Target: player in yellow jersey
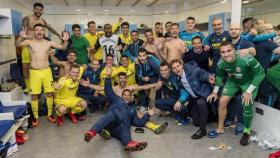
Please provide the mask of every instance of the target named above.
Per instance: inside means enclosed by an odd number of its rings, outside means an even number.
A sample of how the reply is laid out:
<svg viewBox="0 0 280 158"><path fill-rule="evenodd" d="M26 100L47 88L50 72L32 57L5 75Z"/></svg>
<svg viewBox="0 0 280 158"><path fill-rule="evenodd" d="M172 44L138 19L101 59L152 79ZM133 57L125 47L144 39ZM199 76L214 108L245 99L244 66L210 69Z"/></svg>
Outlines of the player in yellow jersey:
<svg viewBox="0 0 280 158"><path fill-rule="evenodd" d="M31 107L34 115L34 119L32 122L32 126L35 127L39 124L38 107L38 98L42 90L42 85L46 96L46 101L48 109L48 120L52 122L56 122L52 114L53 102L53 89L52 85L53 79L51 70L49 66L49 60L48 62L50 48L53 48L65 50L68 42L67 42L69 38L68 34L64 32L61 38L63 41L63 45L59 44L52 41L48 41L44 39L45 30L43 25L39 23L34 26L34 30L35 38L30 40L28 39L27 30L21 31L18 40L14 43L18 47L29 47L30 49L30 87L31 99L32 97L31 103Z"/></svg>
<svg viewBox="0 0 280 158"><path fill-rule="evenodd" d="M119 35L119 36L121 39L122 43L125 43L123 44L128 45L132 43L132 41L129 31L129 23L127 22L123 22L121 25L122 34Z"/></svg>
<svg viewBox="0 0 280 158"><path fill-rule="evenodd" d="M79 113L85 110L87 106L87 102L81 98L76 96L77 91L79 86L82 72L85 69L76 64L73 64L70 69L70 74L60 79L59 82L54 85L55 89L57 89L57 94L55 99L54 102L56 106L57 119L57 123L58 127L63 125L63 121L62 116L68 112L69 110L69 116L71 120L74 123L78 123L75 113Z"/></svg>
<svg viewBox="0 0 280 158"><path fill-rule="evenodd" d="M93 49L96 43L98 38L104 35L104 33L103 31L97 32L96 27L96 23L93 21L89 21L87 24L88 28L88 32L84 35L87 40L89 41L91 50ZM103 56L102 48L100 48L97 50L98 51L94 53L93 58L99 60L100 63L103 63L103 58L102 54ZM123 19L121 18L123 17L119 17L118 22L115 23L112 27L112 32L115 32L118 28ZM91 53L93 53L92 50Z"/></svg>
<svg viewBox="0 0 280 158"><path fill-rule="evenodd" d="M117 68L118 70L118 72L125 72L127 75L127 84L128 86L136 84L135 71L135 64L130 62L128 56L126 55L122 55L120 60L121 64L122 65Z"/></svg>
<svg viewBox="0 0 280 158"><path fill-rule="evenodd" d="M35 38L34 37L34 25L38 24L39 23L43 25L46 28L52 33L59 37L61 37L60 36L55 29L54 29L49 25L47 24L46 20L42 18L42 15L44 11L44 7L42 3L34 3L33 8L33 10L34 14L32 15L25 16L22 21L22 28L27 30L26 33L27 34L29 39ZM25 93L28 93L30 89L29 70L30 66L30 62L29 47L22 47L22 52L21 52L23 72L23 76L26 88L24 90Z"/></svg>
<svg viewBox="0 0 280 158"><path fill-rule="evenodd" d="M106 69L105 68L109 65L113 65L113 56L110 54L109 53L106 57L105 61L105 65L102 69L100 75L100 86L102 86L102 88L105 84L106 73ZM112 71L111 76L110 76L112 80L112 84L114 85L114 83L117 83L117 77L118 73L122 72L126 72L126 70L124 69L119 69L118 67L112 66L110 67L112 67Z"/></svg>

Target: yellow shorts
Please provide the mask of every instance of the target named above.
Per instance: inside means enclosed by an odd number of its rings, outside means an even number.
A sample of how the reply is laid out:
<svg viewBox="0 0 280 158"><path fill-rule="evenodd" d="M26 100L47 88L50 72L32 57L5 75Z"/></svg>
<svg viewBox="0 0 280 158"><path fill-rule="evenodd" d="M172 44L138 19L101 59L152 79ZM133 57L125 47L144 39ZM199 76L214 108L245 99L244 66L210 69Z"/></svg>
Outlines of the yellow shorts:
<svg viewBox="0 0 280 158"><path fill-rule="evenodd" d="M29 64L30 62L29 50L28 47L22 47L22 54L21 52L22 62L24 64Z"/></svg>
<svg viewBox="0 0 280 158"><path fill-rule="evenodd" d="M69 108L71 109L77 106L78 103L83 100L82 98L74 96L75 97L72 97L64 99L56 98L54 101L56 107L60 106L61 105L66 106L64 107Z"/></svg>
<svg viewBox="0 0 280 158"><path fill-rule="evenodd" d="M30 68L30 73L30 94L40 94L42 90L42 87L43 85L44 93L49 93L54 91L53 85L53 80L52 73L50 68L46 69L39 70Z"/></svg>

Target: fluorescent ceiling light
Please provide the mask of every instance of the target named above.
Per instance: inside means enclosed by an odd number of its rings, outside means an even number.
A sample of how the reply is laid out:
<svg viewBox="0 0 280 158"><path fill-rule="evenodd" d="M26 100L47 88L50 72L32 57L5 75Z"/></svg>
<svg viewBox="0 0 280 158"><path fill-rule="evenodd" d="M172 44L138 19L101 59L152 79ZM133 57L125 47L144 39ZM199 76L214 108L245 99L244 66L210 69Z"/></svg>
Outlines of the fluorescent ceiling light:
<svg viewBox="0 0 280 158"><path fill-rule="evenodd" d="M249 0L245 0L241 2L244 4L247 4L251 2Z"/></svg>

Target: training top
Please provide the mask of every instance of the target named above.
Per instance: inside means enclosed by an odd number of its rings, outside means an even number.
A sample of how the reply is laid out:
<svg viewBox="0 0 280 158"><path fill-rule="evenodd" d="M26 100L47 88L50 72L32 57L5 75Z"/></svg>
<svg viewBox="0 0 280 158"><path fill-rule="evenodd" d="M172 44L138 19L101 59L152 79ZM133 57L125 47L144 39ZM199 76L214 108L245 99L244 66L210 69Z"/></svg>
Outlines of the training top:
<svg viewBox="0 0 280 158"><path fill-rule="evenodd" d="M229 76L228 81L233 82L234 82L239 85L250 84L255 87L258 87L261 82L265 76L263 67L260 64L253 56L249 55L247 55L241 58L238 54L236 54L236 58L234 62L233 63L229 63L225 61L221 58L219 61L217 65L216 80L216 86L221 87L222 85L222 81L225 75Z"/></svg>
<svg viewBox="0 0 280 158"><path fill-rule="evenodd" d="M196 31L191 33L184 31L183 31L179 33L179 38L184 41L187 48L190 49L192 48L192 39L197 36L201 37L201 40L204 40L205 37L204 34L200 32L196 32Z"/></svg>

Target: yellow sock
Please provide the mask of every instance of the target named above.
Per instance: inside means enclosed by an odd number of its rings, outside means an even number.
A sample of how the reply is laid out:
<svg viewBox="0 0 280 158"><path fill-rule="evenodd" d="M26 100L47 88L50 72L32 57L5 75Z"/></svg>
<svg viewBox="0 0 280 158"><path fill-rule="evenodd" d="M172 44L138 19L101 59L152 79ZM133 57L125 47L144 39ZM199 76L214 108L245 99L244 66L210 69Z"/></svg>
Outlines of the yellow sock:
<svg viewBox="0 0 280 158"><path fill-rule="evenodd" d="M76 114L77 113L81 113L79 112L85 111L80 107L76 107L78 106L74 107L71 111L72 112Z"/></svg>
<svg viewBox="0 0 280 158"><path fill-rule="evenodd" d="M28 79L24 79L24 80L26 87L24 90L25 92L29 92L30 86L30 80Z"/></svg>
<svg viewBox="0 0 280 158"><path fill-rule="evenodd" d="M161 126L154 123L151 121L150 121L146 123L145 126L146 127L151 130L154 131L159 127Z"/></svg>
<svg viewBox="0 0 280 158"><path fill-rule="evenodd" d="M31 108L35 119L38 119L39 118L38 113L38 104L39 104L38 100L32 100L31 103Z"/></svg>
<svg viewBox="0 0 280 158"><path fill-rule="evenodd" d="M46 97L46 102L48 110L48 116L51 116L52 115L53 105L53 97L52 96L50 97Z"/></svg>

